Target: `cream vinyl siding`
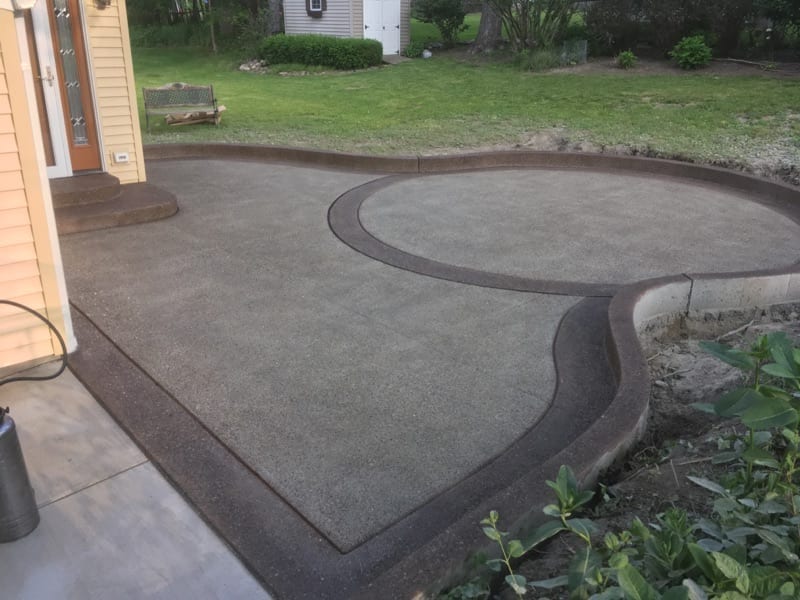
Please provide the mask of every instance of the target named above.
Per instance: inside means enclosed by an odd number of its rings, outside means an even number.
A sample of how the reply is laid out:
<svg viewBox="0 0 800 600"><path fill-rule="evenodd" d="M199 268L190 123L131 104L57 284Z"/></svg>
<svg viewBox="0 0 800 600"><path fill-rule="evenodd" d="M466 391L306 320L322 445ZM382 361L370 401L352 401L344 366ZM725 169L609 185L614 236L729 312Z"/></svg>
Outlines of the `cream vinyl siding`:
<svg viewBox="0 0 800 600"><path fill-rule="evenodd" d="M16 301L44 313L46 305L29 203L41 200L26 190L25 182L36 179L36 164L23 160L20 135L32 127L28 111L19 109L26 101L20 72L10 73L11 66L20 64L12 12L0 10L0 299ZM0 368L52 355L54 351L53 342L48 328L36 318L8 305L0 304ZM12 115L12 107L17 111Z"/></svg>
<svg viewBox="0 0 800 600"><path fill-rule="evenodd" d="M410 42L410 28L411 6L410 0L401 0L401 11L400 16L401 20L400 23L401 27L400 42L400 52L402 53L406 48Z"/></svg>
<svg viewBox="0 0 800 600"><path fill-rule="evenodd" d="M363 37L360 30L351 31L351 19L350 0L327 0L327 9L321 18L312 18L306 13L305 0L284 0L284 22L286 34L318 34L339 37Z"/></svg>
<svg viewBox="0 0 800 600"><path fill-rule="evenodd" d="M98 119L98 130L102 141L106 171L118 178L122 184L146 181L139 121L125 4L124 0L112 2L111 6L99 10L93 1L84 2L87 41ZM129 154L129 162L125 164L114 164L113 157L114 152L124 152Z"/></svg>

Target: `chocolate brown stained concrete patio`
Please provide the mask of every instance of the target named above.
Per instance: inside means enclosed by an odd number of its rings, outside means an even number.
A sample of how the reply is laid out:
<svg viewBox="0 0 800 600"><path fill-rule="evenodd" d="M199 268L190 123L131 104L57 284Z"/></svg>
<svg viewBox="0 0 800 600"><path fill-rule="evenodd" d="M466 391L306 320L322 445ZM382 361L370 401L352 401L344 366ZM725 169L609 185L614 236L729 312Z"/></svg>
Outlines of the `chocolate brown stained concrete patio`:
<svg viewBox="0 0 800 600"><path fill-rule="evenodd" d="M571 282L578 293L666 273L650 238L668 235L669 220L648 231L654 207L668 215L670 204L683 201L682 210L708 215L680 195L698 193L686 184L665 179L637 180L634 187L646 191L646 205L620 194L604 219L583 219L567 253L557 243L557 222L530 244L525 227L510 226L467 195L489 180L488 193L521 221L543 199L519 193L550 175L541 171L490 172L373 182L380 176L249 162L192 160L152 163L148 168L151 181L177 194L182 212L165 222L66 237L63 247L70 291L88 349L77 361L78 373L111 356L116 366L127 362L121 348L138 374L118 380L136 383L154 402L183 406L203 425L275 491L273 520L290 505L305 521L289 527L287 517L264 527L262 544L261 557L251 531L236 531L236 520L249 523L267 504L250 495L239 497L235 516L214 513L226 492L189 492L191 475L171 474L213 523L231 522L230 542L271 591L286 597L347 597L364 590L381 572L482 502L481 489L496 494L518 468L502 453L511 445L525 447L538 421L544 446L521 460L542 462L581 433L551 426L569 423L570 414L552 400L556 381L551 349L557 328L567 350L573 350L573 372L559 366L559 394L578 381L578 369L592 370L592 356L602 363L604 300L582 301L576 296L513 292L479 278L502 265L500 252L489 262L448 267L443 262L477 239L484 245L513 236L519 249L505 274L529 274L524 290L554 292L553 280L585 277L587 256L601 264L608 281ZM683 252L674 259L682 270L730 270L750 266L775 267L797 262L800 230L793 215L757 206L731 190L705 188L697 198L710 197L726 214L727 228L747 222L747 231L780 232L778 244L766 234L729 245L728 229L713 230L701 238L681 237ZM590 183L597 203L619 188L619 178L572 170L561 173L549 193L558 194L564 207L574 206ZM603 239L603 228L621 218L631 224L625 252L592 253L591 241ZM331 234L325 217L332 200L372 186L381 192L331 209L331 225L343 240L369 255L408 270L399 270L350 250ZM358 207L366 198L366 223L409 251L380 257L385 248L358 224ZM482 487L466 483L493 459L492 468L506 475ZM453 212L440 199L472 177L473 185L460 194L461 210ZM440 194L408 198L406 187L427 179ZM536 258L561 253L563 268L537 271ZM597 406L584 406L589 423L609 401L607 380ZM176 425L174 454L206 434L189 437ZM417 587L413 579L400 585L396 576L388 598ZM269 541L273 525L278 538L303 530L305 537ZM162 446L151 451L169 464L173 454ZM440 259L418 269L421 251ZM449 281L421 276L432 265ZM233 465L229 477L245 482L247 474ZM114 382L94 377L94 393ZM224 489L226 472L208 466ZM147 411L147 400L130 398L137 411ZM174 409L166 409L164 422L182 419ZM135 434L147 451L150 432ZM325 543L342 553L340 560L326 552ZM586 398L588 390L574 388L571 395ZM195 480L209 476L196 464ZM588 383L603 379L602 367Z"/></svg>

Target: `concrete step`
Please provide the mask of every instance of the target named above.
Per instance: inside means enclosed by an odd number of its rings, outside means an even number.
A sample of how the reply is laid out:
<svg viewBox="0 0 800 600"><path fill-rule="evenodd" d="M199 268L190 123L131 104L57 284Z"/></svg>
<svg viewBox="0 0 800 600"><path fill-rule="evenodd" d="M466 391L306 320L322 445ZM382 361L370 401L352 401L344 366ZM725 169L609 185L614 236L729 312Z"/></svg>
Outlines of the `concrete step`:
<svg viewBox="0 0 800 600"><path fill-rule="evenodd" d="M107 173L92 173L94 174L79 175L71 177L59 178L50 180L50 185L53 202L55 208L96 203L112 200L120 194L120 184L119 179Z"/></svg>
<svg viewBox="0 0 800 600"><path fill-rule="evenodd" d="M176 213L178 209L177 200L173 194L148 183L138 183L119 186L119 196L106 201L78 204L56 207L55 212L58 233L62 235L86 231L150 222L168 217Z"/></svg>

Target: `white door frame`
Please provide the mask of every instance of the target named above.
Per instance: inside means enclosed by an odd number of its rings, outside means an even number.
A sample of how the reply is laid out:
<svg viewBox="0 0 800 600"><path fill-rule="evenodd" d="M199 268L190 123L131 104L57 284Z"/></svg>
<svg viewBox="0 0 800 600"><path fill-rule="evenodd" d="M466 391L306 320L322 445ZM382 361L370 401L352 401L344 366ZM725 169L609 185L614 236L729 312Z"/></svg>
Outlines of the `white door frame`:
<svg viewBox="0 0 800 600"><path fill-rule="evenodd" d="M69 177L73 174L71 164L66 128L64 121L64 113L57 78L56 60L53 45L47 3L41 0L34 5L31 13L39 64L42 71L40 75L44 78L42 87L55 164L47 167L47 177L52 178ZM30 62L26 45L23 56ZM31 108L36 113L36 105ZM34 72L33 76L38 77Z"/></svg>

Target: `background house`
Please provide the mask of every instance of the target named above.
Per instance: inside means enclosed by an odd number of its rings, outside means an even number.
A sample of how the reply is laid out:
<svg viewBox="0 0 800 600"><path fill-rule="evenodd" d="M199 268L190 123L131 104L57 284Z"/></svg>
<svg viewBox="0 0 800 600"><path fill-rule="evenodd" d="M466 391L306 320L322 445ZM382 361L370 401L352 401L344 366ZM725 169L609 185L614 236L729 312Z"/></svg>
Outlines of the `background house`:
<svg viewBox="0 0 800 600"><path fill-rule="evenodd" d="M410 42L410 0L284 0L284 24L286 34L321 34L342 37L376 39L382 43L384 55L399 54Z"/></svg>
<svg viewBox="0 0 800 600"><path fill-rule="evenodd" d="M37 0L31 9L21 9L26 0L0 0L0 298L20 302L44 314L62 331L71 352L75 345L58 242L57 221L61 210L67 229L76 230L70 218L85 211L87 201L104 201L102 208L90 208L96 214L126 201L128 190L141 191L145 176L125 4L124 0ZM43 323L13 308L0 304L0 369L23 365L59 352L57 342ZM58 207L59 196L65 206Z"/></svg>

